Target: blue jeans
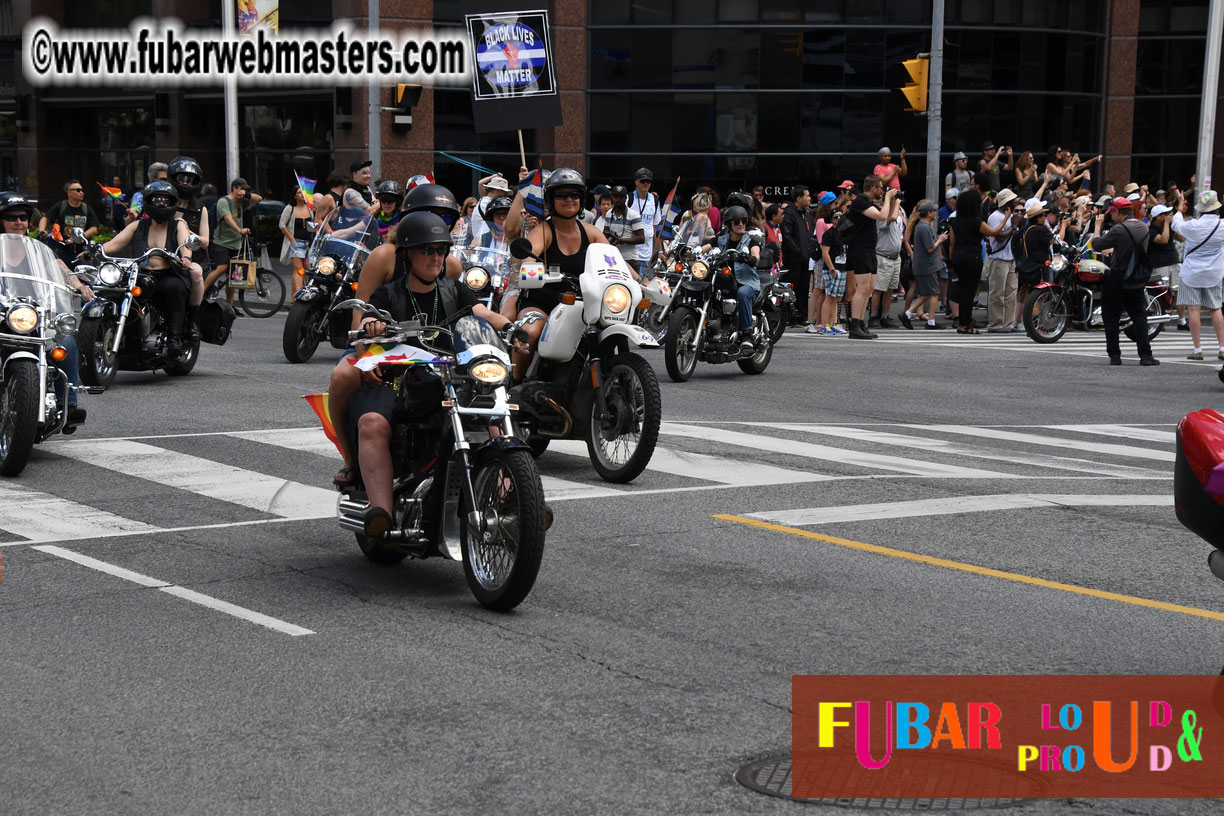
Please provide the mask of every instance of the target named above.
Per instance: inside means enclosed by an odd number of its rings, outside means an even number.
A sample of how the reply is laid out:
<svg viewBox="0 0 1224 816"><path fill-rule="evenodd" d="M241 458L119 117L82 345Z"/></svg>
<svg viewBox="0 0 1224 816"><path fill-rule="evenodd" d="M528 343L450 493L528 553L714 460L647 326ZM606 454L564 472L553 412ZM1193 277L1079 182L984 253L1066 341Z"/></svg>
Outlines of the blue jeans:
<svg viewBox="0 0 1224 816"><path fill-rule="evenodd" d="M739 327L741 334L750 331L752 327L752 307L755 297L760 290L759 283L757 286L747 285L739 285L737 292Z"/></svg>
<svg viewBox="0 0 1224 816"><path fill-rule="evenodd" d="M61 340L60 345L66 350L67 354L64 360L59 362L54 362L55 366L65 373L68 384L75 386L80 385L79 372L79 350L75 335L68 335ZM67 405L76 407L77 403L77 392L66 388L63 382L57 378L56 383L56 393L57 401L63 404L66 390Z"/></svg>

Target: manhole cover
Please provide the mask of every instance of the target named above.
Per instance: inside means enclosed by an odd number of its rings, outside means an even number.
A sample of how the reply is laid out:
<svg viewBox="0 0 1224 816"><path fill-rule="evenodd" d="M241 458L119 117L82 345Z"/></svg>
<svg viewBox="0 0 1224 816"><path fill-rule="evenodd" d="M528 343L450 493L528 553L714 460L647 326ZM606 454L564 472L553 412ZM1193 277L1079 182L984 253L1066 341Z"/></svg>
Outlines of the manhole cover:
<svg viewBox="0 0 1224 816"><path fill-rule="evenodd" d="M1032 801L1026 798L981 798L961 799L939 798L828 798L792 799L791 788L792 758L788 755L753 761L741 767L734 776L737 782L757 792L805 803L899 811L956 811L1011 807Z"/></svg>

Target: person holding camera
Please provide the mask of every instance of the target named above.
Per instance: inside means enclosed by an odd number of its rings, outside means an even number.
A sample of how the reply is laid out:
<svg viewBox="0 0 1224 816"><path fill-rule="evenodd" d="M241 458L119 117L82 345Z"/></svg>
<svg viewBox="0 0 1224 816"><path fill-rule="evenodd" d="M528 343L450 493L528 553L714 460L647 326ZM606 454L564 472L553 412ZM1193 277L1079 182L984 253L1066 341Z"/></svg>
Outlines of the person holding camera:
<svg viewBox="0 0 1224 816"><path fill-rule="evenodd" d="M645 241L645 228L639 213L636 209L627 205L628 191L623 185L617 185L611 188L612 206L602 217L596 221L595 227L603 232L608 242L618 249L630 269L637 278L638 271L638 246Z"/></svg>
<svg viewBox="0 0 1224 816"><path fill-rule="evenodd" d="M1011 333L1013 320L1016 310L1016 297L1018 282L1011 242L1014 229L1019 225L1019 217L1014 212L1017 195L1009 189L1004 189L997 196L996 209L981 226L981 231L987 238L987 255L984 266L988 289L988 321L987 332L992 333Z"/></svg>

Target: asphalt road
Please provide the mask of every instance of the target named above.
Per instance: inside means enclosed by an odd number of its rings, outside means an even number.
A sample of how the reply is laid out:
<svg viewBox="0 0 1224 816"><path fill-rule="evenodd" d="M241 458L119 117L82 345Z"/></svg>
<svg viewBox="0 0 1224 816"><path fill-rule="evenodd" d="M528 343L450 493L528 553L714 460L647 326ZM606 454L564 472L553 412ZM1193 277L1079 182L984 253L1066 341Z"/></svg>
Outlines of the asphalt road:
<svg viewBox="0 0 1224 816"><path fill-rule="evenodd" d="M21 477L0 483L0 735L1 813L844 813L845 809L798 804L747 790L732 778L742 763L790 750L790 682L794 674L1215 674L1224 662L1222 619L1224 589L1206 570L1207 546L1177 525L1171 508L1172 431L1183 413L1222 402L1214 364L1185 364L1186 334L1163 334L1156 351L1168 364L1140 369L1132 346L1123 368L1107 367L1101 336L1072 335L1055 347L1038 347L1024 338L887 331L870 343L787 334L763 377L702 364L689 384L667 382L660 353L648 353L662 382L665 426L654 468L627 487L604 485L583 457L552 449L538 461L557 515L535 591L513 614L493 614L474 604L458 565L434 559L385 568L368 563L333 520L329 483L338 459L319 446L313 415L299 395L323 390L337 352L324 348L309 365L289 365L280 354L284 312L267 320L240 318L226 347L205 347L197 371L185 378L125 372L105 395L85 398L90 421L78 434L41 445ZM1199 801L1045 802L1023 805L1024 812L1209 813L1215 803ZM1041 586L846 545L873 545L1047 581ZM1158 602L1158 607L1068 591L1072 586ZM287 486L267 503L268 484Z"/></svg>

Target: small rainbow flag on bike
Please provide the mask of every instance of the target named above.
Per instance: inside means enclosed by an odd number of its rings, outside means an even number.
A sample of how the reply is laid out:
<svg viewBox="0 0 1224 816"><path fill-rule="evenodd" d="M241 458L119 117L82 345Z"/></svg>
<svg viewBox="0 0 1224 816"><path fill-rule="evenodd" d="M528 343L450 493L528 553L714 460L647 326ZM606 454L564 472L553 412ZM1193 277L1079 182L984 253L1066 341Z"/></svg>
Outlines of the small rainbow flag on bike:
<svg viewBox="0 0 1224 816"><path fill-rule="evenodd" d="M294 170L297 183L303 194L303 198L310 209L314 210L314 192L316 180L304 178Z"/></svg>
<svg viewBox="0 0 1224 816"><path fill-rule="evenodd" d="M318 417L321 423L326 438L336 446L338 451L340 451L337 435L330 417L327 392L303 395L302 399L306 400L308 404Z"/></svg>
<svg viewBox="0 0 1224 816"><path fill-rule="evenodd" d="M115 200L119 201L123 201L123 194L121 189L113 187L108 187L103 185L99 182L97 182L104 194Z"/></svg>

